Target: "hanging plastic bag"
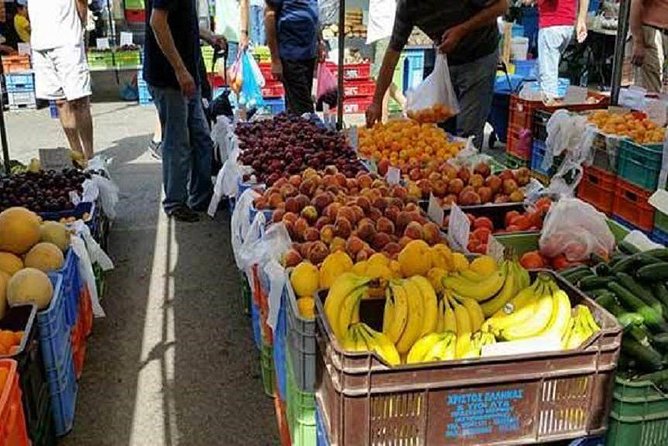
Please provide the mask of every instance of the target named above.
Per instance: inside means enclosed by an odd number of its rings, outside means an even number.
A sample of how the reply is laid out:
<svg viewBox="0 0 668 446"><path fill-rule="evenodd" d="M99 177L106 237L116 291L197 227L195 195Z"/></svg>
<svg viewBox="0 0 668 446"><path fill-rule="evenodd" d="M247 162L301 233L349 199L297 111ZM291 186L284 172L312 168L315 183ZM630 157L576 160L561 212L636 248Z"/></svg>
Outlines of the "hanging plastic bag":
<svg viewBox="0 0 668 446"><path fill-rule="evenodd" d="M91 298L92 310L95 317L105 317L105 313L100 303L93 267L86 245L80 237L73 235L71 238L71 246L78 259L78 272L88 290L90 298Z"/></svg>
<svg viewBox="0 0 668 446"><path fill-rule="evenodd" d="M324 104L326 104L331 108L336 107L338 100L338 92L337 79L327 67L325 63L319 63L317 71L317 83L316 106L316 111L323 111Z"/></svg>
<svg viewBox="0 0 668 446"><path fill-rule="evenodd" d="M569 262L576 262L588 260L593 253L605 259L610 256L615 246L615 238L607 224L605 215L589 204L574 198L564 198L552 205L545 219L542 234L539 241L540 250L543 255L551 258L563 254Z"/></svg>
<svg viewBox="0 0 668 446"><path fill-rule="evenodd" d="M243 74L241 60L241 52L238 52L234 62L232 64L228 70L227 76L230 87L233 92L238 95L240 94L243 84Z"/></svg>
<svg viewBox="0 0 668 446"><path fill-rule="evenodd" d="M260 107L264 105L261 87L257 82L254 75L252 57L248 52L244 52L241 58L242 73L243 79L239 96L239 104L249 109Z"/></svg>
<svg viewBox="0 0 668 446"><path fill-rule="evenodd" d="M246 54L249 55L248 60L251 67L254 78L256 82L260 88L264 87L266 82L264 77L257 62L254 57L250 56L250 55L247 51Z"/></svg>
<svg viewBox="0 0 668 446"><path fill-rule="evenodd" d="M243 270L240 259L240 253L244 241L247 236L248 230L251 225L250 216L250 212L254 199L260 196L257 192L250 188L240 194L231 217L231 236L231 244L236 263L239 269ZM259 212L258 215L263 213Z"/></svg>
<svg viewBox="0 0 668 446"><path fill-rule="evenodd" d="M115 207L119 200L119 190L115 183L108 179L100 175L92 175L91 180L97 185L101 206L106 216L113 220L116 218L116 214Z"/></svg>
<svg viewBox="0 0 668 446"><path fill-rule="evenodd" d="M445 121L455 115L459 112L459 105L452 84L446 56L439 53L436 57L434 69L432 73L419 85L407 94L406 106L407 116L422 123L436 123Z"/></svg>
<svg viewBox="0 0 668 446"><path fill-rule="evenodd" d="M272 259L265 264L263 269L269 280L268 306L269 308L267 319L267 324L275 331L281 304L281 297L285 286L286 278L285 270L281 264L276 260Z"/></svg>

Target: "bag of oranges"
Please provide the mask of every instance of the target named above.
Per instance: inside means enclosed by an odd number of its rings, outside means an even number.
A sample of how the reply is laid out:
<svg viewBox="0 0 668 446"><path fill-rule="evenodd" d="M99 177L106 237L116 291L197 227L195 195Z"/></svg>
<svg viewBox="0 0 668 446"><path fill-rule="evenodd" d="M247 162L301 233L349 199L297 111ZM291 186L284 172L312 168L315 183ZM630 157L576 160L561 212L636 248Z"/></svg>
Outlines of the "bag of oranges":
<svg viewBox="0 0 668 446"><path fill-rule="evenodd" d="M434 69L432 73L419 85L407 94L406 111L408 117L422 123L435 123L442 122L456 115L459 111L459 104L453 88L446 56L439 53L436 57Z"/></svg>

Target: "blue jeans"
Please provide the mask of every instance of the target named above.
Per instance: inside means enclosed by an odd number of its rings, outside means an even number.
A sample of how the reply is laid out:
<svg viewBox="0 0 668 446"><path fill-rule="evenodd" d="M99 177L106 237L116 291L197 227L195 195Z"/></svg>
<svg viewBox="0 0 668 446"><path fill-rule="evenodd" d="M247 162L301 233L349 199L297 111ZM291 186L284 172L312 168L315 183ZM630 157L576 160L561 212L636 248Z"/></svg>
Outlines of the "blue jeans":
<svg viewBox="0 0 668 446"><path fill-rule="evenodd" d="M574 26L552 26L539 29L538 38L538 48L539 82L541 90L545 99L552 99L559 98L558 87L559 66L561 55L566 49L570 42L574 32Z"/></svg>
<svg viewBox="0 0 668 446"><path fill-rule="evenodd" d="M157 109L162 129L162 162L164 193L163 208L167 214L180 207L187 206L196 210L205 210L209 203L212 193L211 170L213 143L210 137L210 131L203 111L201 94L199 90L193 99L186 99L178 89L149 86L150 91Z"/></svg>
<svg viewBox="0 0 668 446"><path fill-rule="evenodd" d="M250 5L249 18L250 25L249 36L250 40L255 45L266 45L266 39L264 21L264 7L257 5Z"/></svg>

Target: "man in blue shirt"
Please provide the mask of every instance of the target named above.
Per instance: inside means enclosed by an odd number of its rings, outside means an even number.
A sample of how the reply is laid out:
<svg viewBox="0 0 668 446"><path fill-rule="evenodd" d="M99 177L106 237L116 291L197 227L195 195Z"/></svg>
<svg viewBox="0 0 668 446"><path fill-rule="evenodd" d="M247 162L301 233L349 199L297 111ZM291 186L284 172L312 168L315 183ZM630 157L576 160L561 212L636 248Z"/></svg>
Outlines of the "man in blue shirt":
<svg viewBox="0 0 668 446"><path fill-rule="evenodd" d="M200 31L195 0L147 0L146 35L143 76L147 83L157 109L162 129L162 165L165 196L162 207L169 216L181 221L193 222L199 220L197 212L206 210L212 193L211 164L213 145L202 105L201 82L198 68L200 61ZM213 44L225 45L225 41L203 29L202 38Z"/></svg>
<svg viewBox="0 0 668 446"><path fill-rule="evenodd" d="M272 67L272 74L283 82L286 95L286 103L288 111L297 114L312 113L314 109L311 95L315 68L316 55L324 62L325 50L324 44L319 36L318 0L266 0L265 23L267 42L271 53Z"/></svg>

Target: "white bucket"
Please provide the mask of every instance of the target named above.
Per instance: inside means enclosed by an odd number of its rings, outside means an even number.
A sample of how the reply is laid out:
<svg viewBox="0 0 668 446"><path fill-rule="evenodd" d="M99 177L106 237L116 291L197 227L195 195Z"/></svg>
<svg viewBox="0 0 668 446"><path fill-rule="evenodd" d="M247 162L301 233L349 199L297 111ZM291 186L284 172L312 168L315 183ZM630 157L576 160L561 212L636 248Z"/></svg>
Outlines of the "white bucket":
<svg viewBox="0 0 668 446"><path fill-rule="evenodd" d="M529 39L526 37L513 37L511 41L511 60L527 60L527 56L529 47Z"/></svg>

